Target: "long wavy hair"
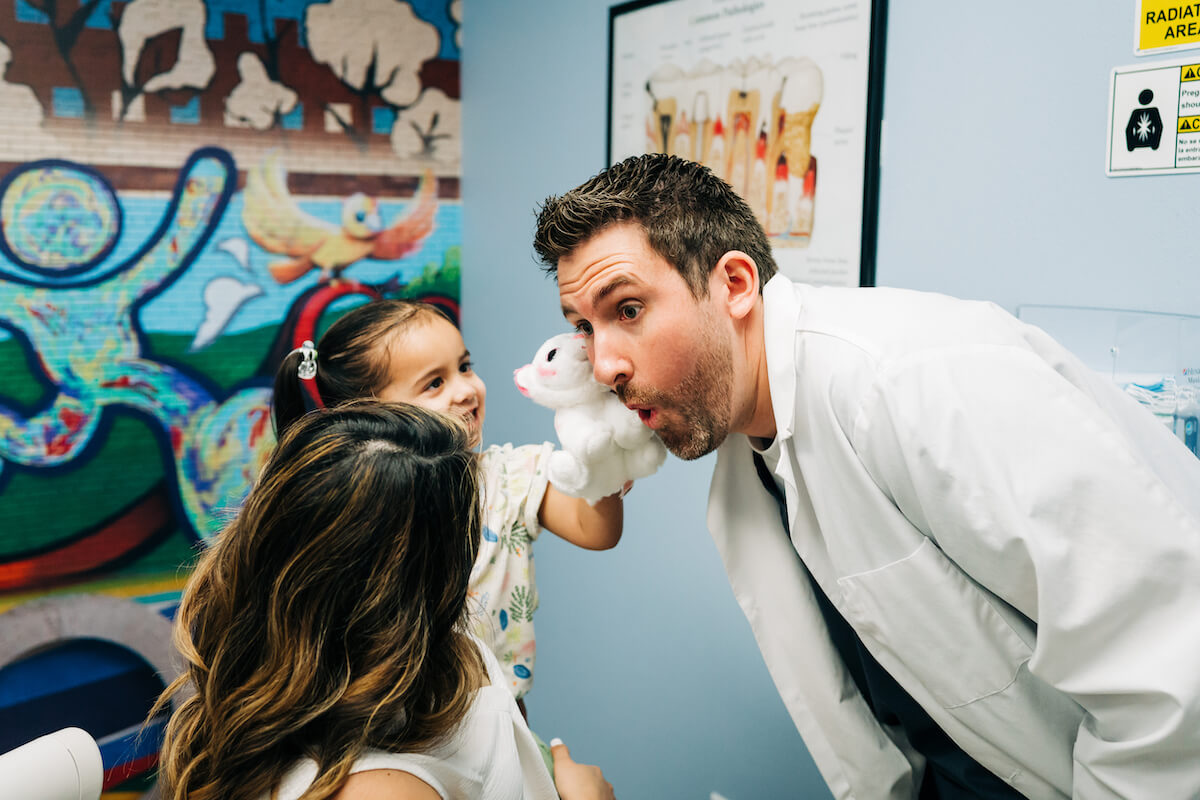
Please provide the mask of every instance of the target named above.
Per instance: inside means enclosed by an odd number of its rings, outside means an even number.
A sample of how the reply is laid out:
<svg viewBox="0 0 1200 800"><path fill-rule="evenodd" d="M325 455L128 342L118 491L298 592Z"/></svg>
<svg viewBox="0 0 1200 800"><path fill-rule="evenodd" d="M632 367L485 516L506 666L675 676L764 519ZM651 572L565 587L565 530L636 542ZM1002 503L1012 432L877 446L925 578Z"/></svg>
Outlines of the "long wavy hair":
<svg viewBox="0 0 1200 800"><path fill-rule="evenodd" d="M174 628L175 643L186 663L184 673L163 692L151 717L175 702L160 757L160 792L171 800L247 800L273 794L287 770L301 757L318 763L318 776L303 798L329 798L344 783L355 760L368 748L417 753L442 742L464 716L484 674L483 661L463 627L468 581L480 538L478 475L466 432L455 420L413 406L363 401L303 416L286 431L237 517L202 557L185 590Z"/></svg>

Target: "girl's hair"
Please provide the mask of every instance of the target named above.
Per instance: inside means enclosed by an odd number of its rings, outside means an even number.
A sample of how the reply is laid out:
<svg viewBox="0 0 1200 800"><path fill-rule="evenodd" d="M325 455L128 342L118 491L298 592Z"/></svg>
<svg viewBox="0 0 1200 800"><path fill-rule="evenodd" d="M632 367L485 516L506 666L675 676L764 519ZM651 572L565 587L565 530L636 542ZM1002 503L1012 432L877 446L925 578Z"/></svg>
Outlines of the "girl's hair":
<svg viewBox="0 0 1200 800"><path fill-rule="evenodd" d="M435 306L415 300L383 299L369 302L351 310L334 322L317 343L315 387L323 405L330 407L355 399L372 397L388 383L390 378L390 361L384 348L391 336L415 322L439 317L449 320L445 313ZM299 376L299 366L303 358L298 349L284 357L277 370L273 389L272 412L276 435L281 438L288 428L306 412L305 396Z"/></svg>
<svg viewBox="0 0 1200 800"><path fill-rule="evenodd" d="M413 406L362 401L304 416L283 437L236 518L201 559L185 590L174 629L175 644L185 661L185 672L163 692L150 716L178 703L167 727L160 762L160 791L169 800L232 800L268 796L297 759L308 756L319 764L318 777L303 797L316 800L334 795L365 748L418 753L443 740L464 716L484 673L483 659L464 629L467 588L481 533L476 466L465 429L454 420Z"/></svg>

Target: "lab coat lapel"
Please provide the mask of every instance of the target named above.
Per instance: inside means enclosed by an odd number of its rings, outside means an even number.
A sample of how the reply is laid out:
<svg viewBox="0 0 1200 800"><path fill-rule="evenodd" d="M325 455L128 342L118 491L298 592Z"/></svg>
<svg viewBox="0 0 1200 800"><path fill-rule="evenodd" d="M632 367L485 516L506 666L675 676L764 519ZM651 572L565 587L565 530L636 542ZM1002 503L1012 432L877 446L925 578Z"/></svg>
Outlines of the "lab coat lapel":
<svg viewBox="0 0 1200 800"><path fill-rule="evenodd" d="M798 553L804 558L803 537L796 537L797 531L804 530L806 521L815 519L807 492L800 493L795 461L791 456L795 431L796 383L795 349L796 325L800 310L800 301L792 284L779 275L764 286L764 344L767 355L768 379L776 428L776 441L780 443L781 456L774 471L784 488L789 524L789 534Z"/></svg>

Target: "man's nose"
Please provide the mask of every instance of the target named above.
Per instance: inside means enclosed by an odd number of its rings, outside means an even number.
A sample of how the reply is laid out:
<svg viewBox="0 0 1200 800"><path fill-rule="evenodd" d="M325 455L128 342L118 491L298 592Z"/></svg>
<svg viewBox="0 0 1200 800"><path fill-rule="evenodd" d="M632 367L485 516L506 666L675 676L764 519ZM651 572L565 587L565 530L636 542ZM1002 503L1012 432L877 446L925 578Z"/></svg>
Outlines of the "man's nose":
<svg viewBox="0 0 1200 800"><path fill-rule="evenodd" d="M590 352L593 368L593 374L596 381L612 389L627 382L631 377L632 370L631 363L623 348L619 347L617 342L613 338L596 333L591 342Z"/></svg>

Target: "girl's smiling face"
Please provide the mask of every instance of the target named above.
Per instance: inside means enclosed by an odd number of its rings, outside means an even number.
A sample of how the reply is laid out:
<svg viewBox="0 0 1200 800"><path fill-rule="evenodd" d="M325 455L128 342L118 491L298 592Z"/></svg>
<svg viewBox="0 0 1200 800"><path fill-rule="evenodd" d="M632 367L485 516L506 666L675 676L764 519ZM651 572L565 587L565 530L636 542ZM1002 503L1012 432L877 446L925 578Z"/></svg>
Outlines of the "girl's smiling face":
<svg viewBox="0 0 1200 800"><path fill-rule="evenodd" d="M481 378L474 372L471 360L459 330L447 320L439 316L431 315L425 319L415 320L387 342L386 349L391 363L390 382L376 394L379 400L408 403L461 418L469 428L473 447L481 443L485 412L486 388Z"/></svg>

